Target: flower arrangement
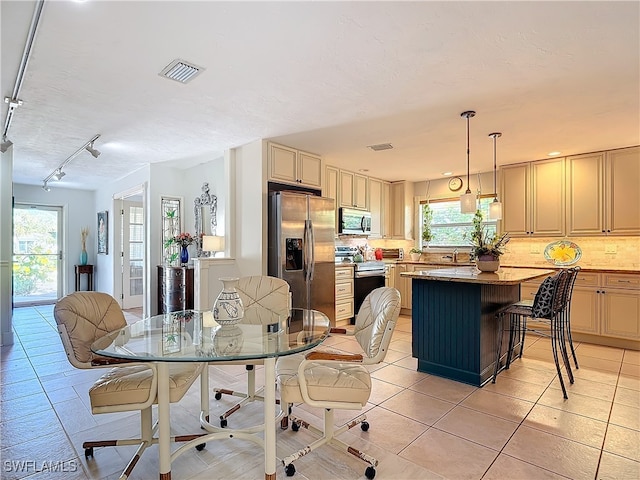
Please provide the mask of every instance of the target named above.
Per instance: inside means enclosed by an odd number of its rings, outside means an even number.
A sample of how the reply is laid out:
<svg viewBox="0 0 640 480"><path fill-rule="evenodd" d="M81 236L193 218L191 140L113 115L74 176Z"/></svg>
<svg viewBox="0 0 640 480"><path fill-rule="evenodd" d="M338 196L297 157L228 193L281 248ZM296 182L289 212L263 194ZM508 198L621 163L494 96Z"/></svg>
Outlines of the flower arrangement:
<svg viewBox="0 0 640 480"><path fill-rule="evenodd" d="M184 232L177 235L170 239L171 243L176 244L182 247L185 247L195 243L195 237L194 237L189 233L184 233Z"/></svg>
<svg viewBox="0 0 640 480"><path fill-rule="evenodd" d="M87 227L83 227L81 230L81 239L82 249L83 251L86 250L86 240L89 234L89 228Z"/></svg>
<svg viewBox="0 0 640 480"><path fill-rule="evenodd" d="M473 228L470 237L472 247L471 252L473 256L477 259L483 256L490 256L496 259L504 253L504 248L510 239L508 231L499 237L489 234L486 227L482 223L483 218L481 210L477 210L473 219Z"/></svg>

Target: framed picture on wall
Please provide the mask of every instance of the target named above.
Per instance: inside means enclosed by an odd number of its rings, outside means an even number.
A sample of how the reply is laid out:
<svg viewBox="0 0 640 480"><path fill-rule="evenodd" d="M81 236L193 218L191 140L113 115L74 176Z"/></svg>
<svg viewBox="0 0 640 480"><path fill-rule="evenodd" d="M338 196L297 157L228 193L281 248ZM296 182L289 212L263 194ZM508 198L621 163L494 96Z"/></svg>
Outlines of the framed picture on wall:
<svg viewBox="0 0 640 480"><path fill-rule="evenodd" d="M108 211L97 212L97 254L108 254Z"/></svg>

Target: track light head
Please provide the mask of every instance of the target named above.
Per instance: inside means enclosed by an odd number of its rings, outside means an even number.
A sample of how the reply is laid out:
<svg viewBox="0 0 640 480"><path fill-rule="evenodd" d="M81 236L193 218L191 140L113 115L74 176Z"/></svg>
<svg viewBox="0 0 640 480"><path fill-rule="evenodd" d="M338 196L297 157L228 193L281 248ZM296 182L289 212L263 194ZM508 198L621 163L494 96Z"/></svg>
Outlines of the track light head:
<svg viewBox="0 0 640 480"><path fill-rule="evenodd" d="M2 144L1 142L0 149L1 153L5 153L13 144L12 142L5 137L3 137Z"/></svg>
<svg viewBox="0 0 640 480"><path fill-rule="evenodd" d="M48 186L47 182L44 182L43 187L42 185L43 190L48 192L52 189Z"/></svg>
<svg viewBox="0 0 640 480"><path fill-rule="evenodd" d="M66 174L60 167L53 176L57 181L61 180Z"/></svg>
<svg viewBox="0 0 640 480"><path fill-rule="evenodd" d="M93 142L92 142L85 147L85 148L94 158L98 158L98 156L102 153L93 147Z"/></svg>

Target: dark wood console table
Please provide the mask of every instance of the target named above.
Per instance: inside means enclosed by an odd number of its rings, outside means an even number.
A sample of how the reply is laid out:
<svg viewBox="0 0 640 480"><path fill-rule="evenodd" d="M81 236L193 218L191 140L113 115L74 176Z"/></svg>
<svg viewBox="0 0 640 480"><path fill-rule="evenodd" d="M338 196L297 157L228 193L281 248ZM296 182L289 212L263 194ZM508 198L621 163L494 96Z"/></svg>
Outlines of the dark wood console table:
<svg viewBox="0 0 640 480"><path fill-rule="evenodd" d="M179 267L158 265L158 314L190 309L194 308L194 267Z"/></svg>
<svg viewBox="0 0 640 480"><path fill-rule="evenodd" d="M87 291L94 291L93 285L93 281L94 265L75 265L75 291L80 291L80 282L82 274L87 274L88 278L87 283Z"/></svg>

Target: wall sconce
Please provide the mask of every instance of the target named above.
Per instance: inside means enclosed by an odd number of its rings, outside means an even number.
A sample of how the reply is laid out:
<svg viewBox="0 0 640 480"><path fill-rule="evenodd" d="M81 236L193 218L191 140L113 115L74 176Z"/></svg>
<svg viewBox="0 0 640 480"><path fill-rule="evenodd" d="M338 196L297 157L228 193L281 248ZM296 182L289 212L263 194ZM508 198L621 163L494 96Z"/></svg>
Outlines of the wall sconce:
<svg viewBox="0 0 640 480"><path fill-rule="evenodd" d="M476 195L473 194L470 189L469 175L470 164L469 155L470 157L469 138L469 119L475 116L475 111L464 111L460 116L467 119L467 188L464 194L460 196L461 213L474 213L477 207L476 204Z"/></svg>
<svg viewBox="0 0 640 480"><path fill-rule="evenodd" d="M215 253L220 251L224 251L225 247L225 236L204 235L203 237L202 248L203 252L209 252L209 256L215 257Z"/></svg>

